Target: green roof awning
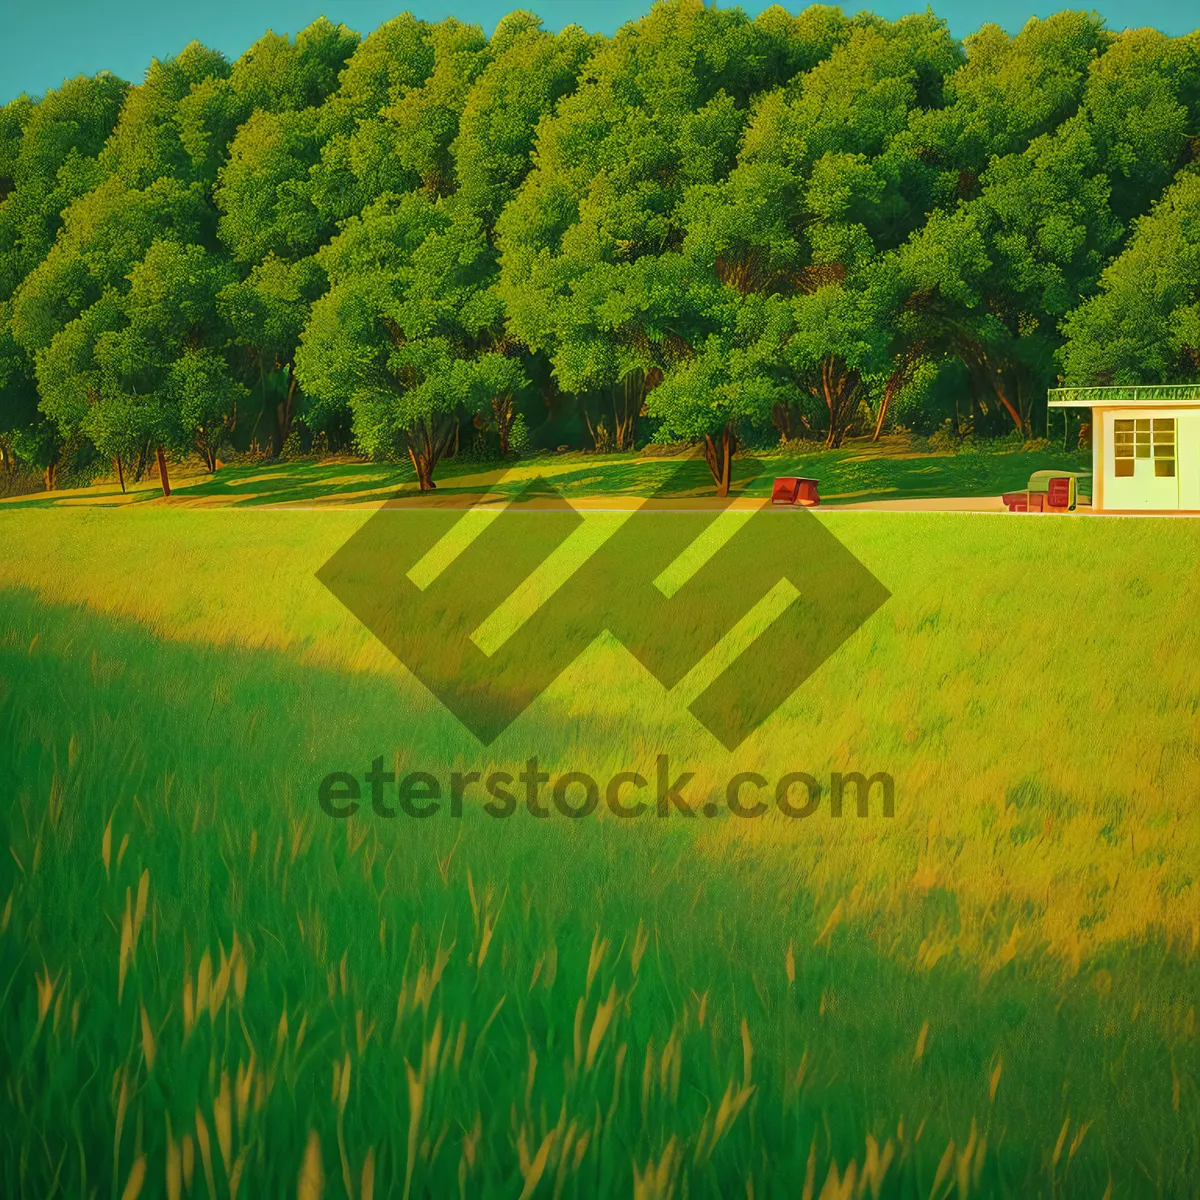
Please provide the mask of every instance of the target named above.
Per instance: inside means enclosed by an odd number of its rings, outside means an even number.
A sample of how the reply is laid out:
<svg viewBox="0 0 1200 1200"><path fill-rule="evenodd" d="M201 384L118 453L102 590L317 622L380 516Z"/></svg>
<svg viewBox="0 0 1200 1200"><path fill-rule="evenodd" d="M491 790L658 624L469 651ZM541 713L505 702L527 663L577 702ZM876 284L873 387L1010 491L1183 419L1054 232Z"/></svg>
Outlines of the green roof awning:
<svg viewBox="0 0 1200 1200"><path fill-rule="evenodd" d="M1159 405L1200 404L1200 383L1181 384L1128 385L1120 386L1056 388L1048 390L1048 403L1051 408L1092 407L1110 405L1152 406Z"/></svg>

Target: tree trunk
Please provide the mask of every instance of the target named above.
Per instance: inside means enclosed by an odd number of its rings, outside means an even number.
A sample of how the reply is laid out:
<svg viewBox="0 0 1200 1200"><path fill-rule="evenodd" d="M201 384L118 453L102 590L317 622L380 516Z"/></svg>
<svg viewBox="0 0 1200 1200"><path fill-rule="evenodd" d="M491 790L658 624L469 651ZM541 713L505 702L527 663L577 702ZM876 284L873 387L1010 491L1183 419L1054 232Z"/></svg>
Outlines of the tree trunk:
<svg viewBox="0 0 1200 1200"><path fill-rule="evenodd" d="M706 434L704 444L705 459L715 484L717 498L724 498L728 496L731 480L732 461L737 449L736 436L732 423L726 425L719 435L719 443L715 442L712 435Z"/></svg>
<svg viewBox="0 0 1200 1200"><path fill-rule="evenodd" d="M1032 407L1027 389L1023 386L1024 380L1019 372L1016 378L1016 397L1017 409L1022 421L1022 430L1028 434L1032 432Z"/></svg>
<svg viewBox="0 0 1200 1200"><path fill-rule="evenodd" d="M590 437L592 438L594 451L603 452L609 448L607 428L602 418L595 426L585 405L583 410Z"/></svg>
<svg viewBox="0 0 1200 1200"><path fill-rule="evenodd" d="M893 372L887 381L879 411L874 432L871 441L876 444L880 439L887 413L895 393L899 388L897 381L897 373Z"/></svg>
<svg viewBox="0 0 1200 1200"><path fill-rule="evenodd" d="M285 399L277 405L277 418L280 442L279 451L291 432L294 418L294 395L297 381L295 374L294 363L289 361L287 368L288 372L288 385Z"/></svg>
<svg viewBox="0 0 1200 1200"><path fill-rule="evenodd" d="M1016 430L1024 435L1028 432L1028 424L1021 410L1021 392L1019 374L1015 380L1016 386L1015 393L1004 373L1012 368L1009 360L1003 360L998 364L984 347L973 341L960 346L959 355L971 374L974 385L973 402L979 405L986 416L987 410L980 393L983 386L995 397L1011 419ZM1016 406L1009 397L1010 391L1016 396ZM973 432L980 432L976 426Z"/></svg>
<svg viewBox="0 0 1200 1200"><path fill-rule="evenodd" d="M492 397L492 406L498 429L501 455L507 458L510 448L510 436L515 417L515 407L511 393Z"/></svg>
<svg viewBox="0 0 1200 1200"><path fill-rule="evenodd" d="M426 454L417 450L410 444L408 448L411 460L417 475L420 492L425 492L436 489L436 485L432 477L433 465Z"/></svg>
<svg viewBox="0 0 1200 1200"><path fill-rule="evenodd" d="M895 397L912 379L924 348L924 341L919 341L908 347L886 382L885 390L872 439L872 442L878 442L892 401Z"/></svg>
<svg viewBox="0 0 1200 1200"><path fill-rule="evenodd" d="M171 496L171 491L166 460L161 445L156 448L156 456L162 490L164 498Z"/></svg>
<svg viewBox="0 0 1200 1200"><path fill-rule="evenodd" d="M613 402L615 429L615 448L619 451L631 450L635 444L637 419L644 399L646 373L639 368L628 373L620 383L621 404L618 408L616 390L614 389Z"/></svg>
<svg viewBox="0 0 1200 1200"><path fill-rule="evenodd" d="M216 448L211 438L203 431L198 430L194 439L196 447L209 473L215 473L216 467Z"/></svg>
<svg viewBox="0 0 1200 1200"><path fill-rule="evenodd" d="M49 492L55 490L58 467L58 462L50 462L44 469L45 490Z"/></svg>
<svg viewBox="0 0 1200 1200"><path fill-rule="evenodd" d="M634 446L634 432L637 425L637 414L641 407L642 385L646 379L646 371L631 371L622 381L621 386L623 405L616 417L617 450L631 450Z"/></svg>
<svg viewBox="0 0 1200 1200"><path fill-rule="evenodd" d="M438 426L422 419L409 429L406 436L408 451L417 476L420 492L435 490L436 486L433 478L434 469L448 446L454 431L454 418L448 417Z"/></svg>
<svg viewBox="0 0 1200 1200"><path fill-rule="evenodd" d="M779 434L781 443L789 442L792 438L792 412L790 404L779 402L772 406L771 421L773 426Z"/></svg>
<svg viewBox="0 0 1200 1200"><path fill-rule="evenodd" d="M821 364L821 393L829 413L829 428L825 443L826 448L839 448L856 411L861 384L861 376L857 370L848 369L841 358L826 357Z"/></svg>
<svg viewBox="0 0 1200 1200"><path fill-rule="evenodd" d="M259 352L260 390L261 408L252 430L251 451L257 446L258 434L265 417L270 425L269 435L271 447L275 445L278 426L277 414L275 408L270 402L265 375L265 357Z"/></svg>
<svg viewBox="0 0 1200 1200"><path fill-rule="evenodd" d="M119 483L122 494L126 492L123 476L123 470L120 453L114 456L113 462L118 475Z"/></svg>
<svg viewBox="0 0 1200 1200"><path fill-rule="evenodd" d="M150 446L148 441L140 447L138 457L135 464L134 482L140 482L144 475L148 465Z"/></svg>
<svg viewBox="0 0 1200 1200"><path fill-rule="evenodd" d="M998 374L993 384L993 389L997 397L1011 418L1017 431L1023 434L1027 433L1027 425L1020 411L1007 397L1005 384Z"/></svg>

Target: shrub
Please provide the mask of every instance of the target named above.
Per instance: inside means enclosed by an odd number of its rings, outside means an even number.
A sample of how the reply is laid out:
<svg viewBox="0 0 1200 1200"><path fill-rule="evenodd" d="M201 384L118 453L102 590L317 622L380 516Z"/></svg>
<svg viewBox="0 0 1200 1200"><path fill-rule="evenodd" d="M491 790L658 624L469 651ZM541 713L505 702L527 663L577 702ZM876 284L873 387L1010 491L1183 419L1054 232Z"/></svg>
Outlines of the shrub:
<svg viewBox="0 0 1200 1200"><path fill-rule="evenodd" d="M524 414L518 414L514 420L509 433L509 444L510 452L518 457L526 457L532 453L533 447L531 434Z"/></svg>
<svg viewBox="0 0 1200 1200"><path fill-rule="evenodd" d="M778 431L772 426L758 427L747 424L738 427L737 433L739 449L749 453L768 453L777 451L780 446L781 441Z"/></svg>
<svg viewBox="0 0 1200 1200"><path fill-rule="evenodd" d="M18 464L7 470L0 470L0 497L13 497L31 494L43 491L45 487L45 481L42 472L28 467L22 464Z"/></svg>
<svg viewBox="0 0 1200 1200"><path fill-rule="evenodd" d="M482 464L494 464L502 461L500 450L498 433L492 428L473 428L469 426L462 433L462 440L455 458L464 462Z"/></svg>
<svg viewBox="0 0 1200 1200"><path fill-rule="evenodd" d="M939 429L929 436L927 443L930 450L941 453L956 453L961 449L965 441L969 440L969 436L965 439L955 434L951 420L947 419Z"/></svg>
<svg viewBox="0 0 1200 1200"><path fill-rule="evenodd" d="M302 437L298 426L294 425L284 441L278 457L282 460L296 460L304 457Z"/></svg>
<svg viewBox="0 0 1200 1200"><path fill-rule="evenodd" d="M826 449L823 441L809 438L795 437L779 443L777 447L777 453L802 456L822 453Z"/></svg>

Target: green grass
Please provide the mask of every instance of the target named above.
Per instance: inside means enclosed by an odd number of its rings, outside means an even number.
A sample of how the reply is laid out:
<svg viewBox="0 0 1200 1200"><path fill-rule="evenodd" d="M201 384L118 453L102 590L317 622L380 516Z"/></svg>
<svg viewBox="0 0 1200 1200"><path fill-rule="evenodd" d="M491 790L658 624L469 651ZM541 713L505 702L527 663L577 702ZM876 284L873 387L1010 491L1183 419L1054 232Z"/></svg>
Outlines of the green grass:
<svg viewBox="0 0 1200 1200"><path fill-rule="evenodd" d="M855 1195L875 1149L883 1196L1121 1196L1194 1196L1200 1187L1197 917L1200 632L1194 619L1200 528L1188 521L1027 520L945 514L830 514L822 518L892 591L890 602L742 748L727 754L617 646L602 639L489 749L483 751L327 594L312 574L368 514L195 511L156 507L9 512L0 524L0 808L10 851L0 872L0 1058L8 1065L0 1130L0 1190L9 1195L121 1193L140 1159L152 1195L191 1162L190 1193L252 1196L295 1195L313 1135L328 1195L361 1195L369 1155L376 1195L581 1195L809 1195L853 1166ZM649 769L658 752L696 772L695 800L738 770L887 770L897 779L896 817L784 819L493 820L468 803L461 818L329 820L315 804L318 781L333 769L363 773L377 754L410 770L513 768L535 753L550 771Z"/></svg>
<svg viewBox="0 0 1200 1200"><path fill-rule="evenodd" d="M735 461L735 484L747 496L768 495L774 476L803 475L818 478L825 502L994 496L1024 487L1034 470L1090 468L1090 454L1051 448L1036 451L933 453L909 453L906 441L893 438L878 446L860 439L841 449L801 455L769 453L755 455L761 473L745 458ZM385 499L394 493L415 491L415 478L408 464L294 462L227 466L211 476L191 465L172 483L176 502L246 506L287 503L317 507ZM648 458L627 454L600 455L576 453L538 457L519 463L499 490L513 489L535 474L547 475L565 495L646 495L677 471L677 486L691 493L712 494L712 480L702 460ZM3 507L37 507L84 500L94 504L143 503L160 498L157 474L153 472L123 496L114 478L75 493L36 494L5 501ZM436 478L441 494L470 490L472 480L496 467L450 460L440 465Z"/></svg>

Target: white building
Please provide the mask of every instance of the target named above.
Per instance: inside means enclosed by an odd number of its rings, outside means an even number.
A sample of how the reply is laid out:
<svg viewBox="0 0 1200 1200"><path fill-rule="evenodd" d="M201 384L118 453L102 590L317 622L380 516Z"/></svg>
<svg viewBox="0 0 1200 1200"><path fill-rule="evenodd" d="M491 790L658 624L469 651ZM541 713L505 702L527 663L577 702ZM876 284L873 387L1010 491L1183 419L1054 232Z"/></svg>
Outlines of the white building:
<svg viewBox="0 0 1200 1200"><path fill-rule="evenodd" d="M1091 409L1093 460L1092 511L1139 513L1185 511L1200 512L1200 384L1053 389L1049 393L1049 407L1054 410Z"/></svg>

